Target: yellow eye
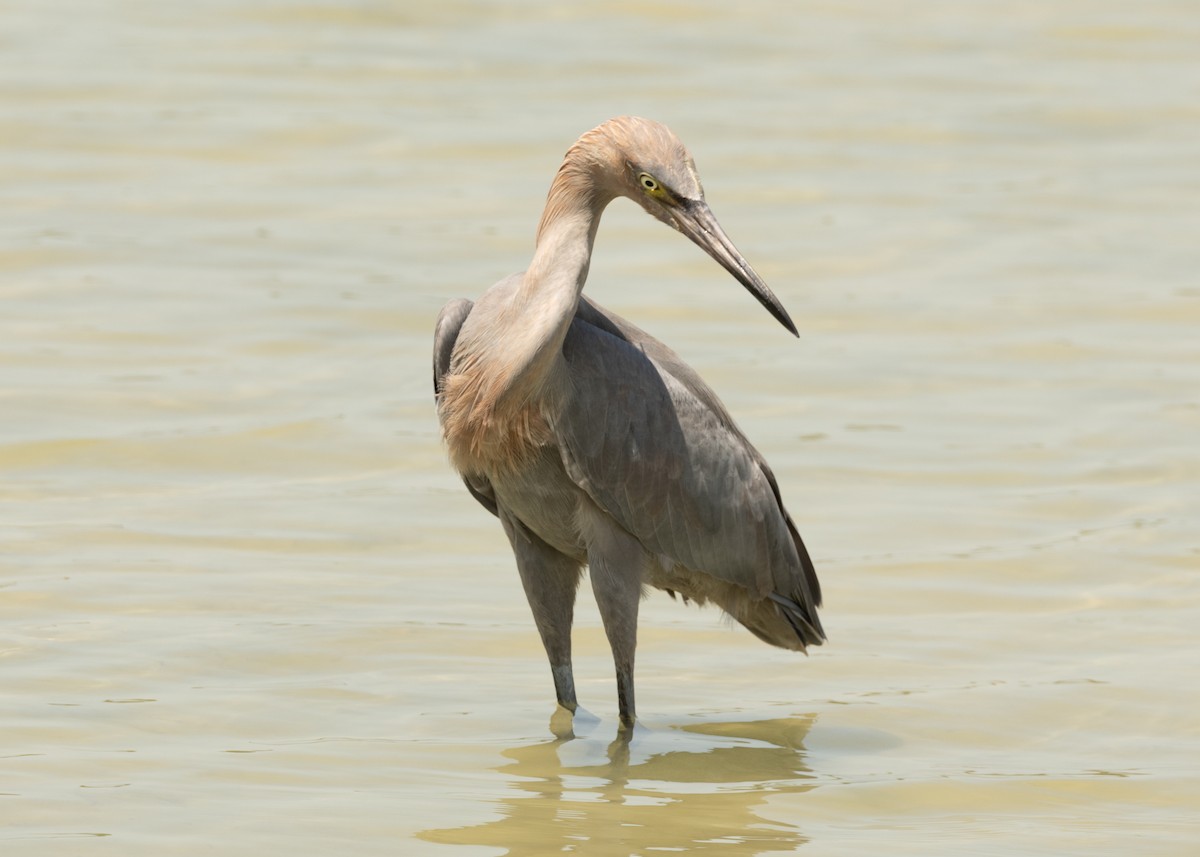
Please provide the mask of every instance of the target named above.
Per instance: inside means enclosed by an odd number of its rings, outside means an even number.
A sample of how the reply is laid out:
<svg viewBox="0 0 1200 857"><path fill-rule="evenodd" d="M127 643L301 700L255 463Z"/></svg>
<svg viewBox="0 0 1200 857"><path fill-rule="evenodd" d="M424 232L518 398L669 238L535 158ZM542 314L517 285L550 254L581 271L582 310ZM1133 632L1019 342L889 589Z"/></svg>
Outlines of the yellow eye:
<svg viewBox="0 0 1200 857"><path fill-rule="evenodd" d="M662 190L661 185L654 177L647 173L642 172L638 177L639 185L647 192L653 194L659 194Z"/></svg>

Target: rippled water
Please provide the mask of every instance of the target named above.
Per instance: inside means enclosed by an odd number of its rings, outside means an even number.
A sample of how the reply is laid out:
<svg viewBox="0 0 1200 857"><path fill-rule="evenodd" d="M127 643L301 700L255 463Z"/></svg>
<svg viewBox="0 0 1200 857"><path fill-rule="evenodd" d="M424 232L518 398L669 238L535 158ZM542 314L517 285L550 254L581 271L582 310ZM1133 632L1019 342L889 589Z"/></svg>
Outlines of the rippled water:
<svg viewBox="0 0 1200 857"><path fill-rule="evenodd" d="M28 0L6 5L0 39L0 403L0 664L0 842L4 854L655 854L1192 854L1200 831L1200 455L1200 15L1190 2L731 4L517 4L231 0L194 4ZM585 708L574 741L553 739L550 679L501 529L456 483L439 443L429 387L429 342L438 307L525 266L545 190L562 153L580 132L619 112L663 119L691 145L717 216L799 323L796 343L695 247L621 203L602 226L588 292L671 344L711 382L770 461L824 577L830 643L806 659L766 647L718 617L654 596L643 607L638 689L644 732L617 743L610 658L589 594L580 599L576 673Z"/></svg>

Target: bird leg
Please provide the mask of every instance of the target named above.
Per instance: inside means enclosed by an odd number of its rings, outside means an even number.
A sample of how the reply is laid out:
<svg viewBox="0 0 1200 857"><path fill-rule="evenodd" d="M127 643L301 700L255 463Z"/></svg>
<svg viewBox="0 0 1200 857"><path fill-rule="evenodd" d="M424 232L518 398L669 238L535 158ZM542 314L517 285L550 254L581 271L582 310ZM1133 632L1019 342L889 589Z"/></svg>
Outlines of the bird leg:
<svg viewBox="0 0 1200 857"><path fill-rule="evenodd" d="M623 730L632 729L636 717L634 685L634 665L637 636L638 611L642 592L641 570L644 563L644 550L634 538L614 525L610 525L601 536L589 543L588 556L592 586L614 659L621 726Z"/></svg>
<svg viewBox="0 0 1200 857"><path fill-rule="evenodd" d="M575 598L582 571L580 563L553 549L514 518L502 511L500 518L513 549L522 583L550 664L558 704L573 714L577 706L571 659L571 631Z"/></svg>

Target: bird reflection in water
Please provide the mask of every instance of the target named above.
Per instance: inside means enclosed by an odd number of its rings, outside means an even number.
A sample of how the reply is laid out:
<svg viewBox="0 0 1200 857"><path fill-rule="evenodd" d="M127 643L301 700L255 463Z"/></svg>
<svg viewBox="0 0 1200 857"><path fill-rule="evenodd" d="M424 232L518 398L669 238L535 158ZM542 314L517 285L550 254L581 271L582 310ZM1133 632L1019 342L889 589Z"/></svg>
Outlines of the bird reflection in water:
<svg viewBox="0 0 1200 857"><path fill-rule="evenodd" d="M796 827L755 813L770 795L805 793L815 787L815 779L804 763L804 741L815 715L753 722L698 723L667 731L637 730L632 739L622 734L606 746L588 737L542 742L509 749L502 754L510 761L497 769L513 787L498 803L500 818L477 825L424 831L418 836L433 843L501 848L514 857L560 853L620 855L659 851L732 855L740 857L795 849L807 841Z"/></svg>

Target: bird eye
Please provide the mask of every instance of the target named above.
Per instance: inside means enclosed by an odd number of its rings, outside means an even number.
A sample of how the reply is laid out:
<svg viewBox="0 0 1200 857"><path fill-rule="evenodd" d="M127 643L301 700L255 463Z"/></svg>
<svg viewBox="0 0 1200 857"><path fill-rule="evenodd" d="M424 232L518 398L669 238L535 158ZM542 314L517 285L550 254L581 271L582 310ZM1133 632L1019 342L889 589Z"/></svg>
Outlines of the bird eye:
<svg viewBox="0 0 1200 857"><path fill-rule="evenodd" d="M650 193L656 193L660 191L661 187L656 179L647 173L641 173L638 178L640 184L644 190Z"/></svg>

